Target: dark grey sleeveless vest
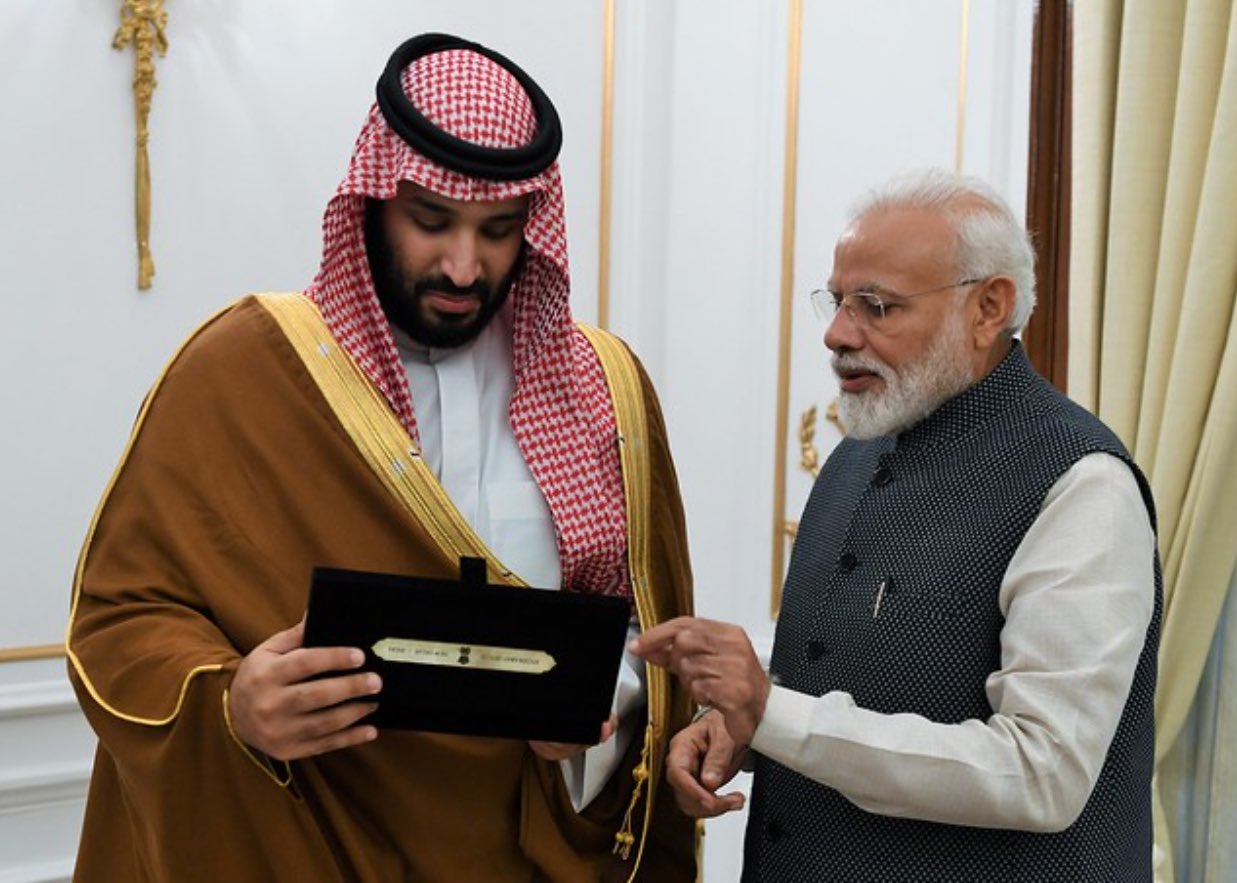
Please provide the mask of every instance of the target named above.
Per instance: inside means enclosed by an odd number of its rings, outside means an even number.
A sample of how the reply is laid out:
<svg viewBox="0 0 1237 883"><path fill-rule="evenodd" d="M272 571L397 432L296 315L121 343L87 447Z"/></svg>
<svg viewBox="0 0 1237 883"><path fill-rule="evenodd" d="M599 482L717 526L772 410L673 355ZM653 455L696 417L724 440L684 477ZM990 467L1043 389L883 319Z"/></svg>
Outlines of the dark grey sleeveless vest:
<svg viewBox="0 0 1237 883"><path fill-rule="evenodd" d="M863 442L844 440L829 457L805 508L788 571L770 668L783 686L815 696L837 689L850 693L861 707L883 713L912 712L946 724L992 715L984 690L985 678L1000 665L998 590L1006 568L1054 482L1084 455L1103 451L1123 459L1136 475L1154 527L1154 511L1148 484L1116 437L1106 427L1035 374L1019 344L989 376L901 436ZM1155 609L1126 706L1094 791L1077 821L1063 832L1050 834L964 827L877 815L859 809L835 791L769 760L757 757L742 879L748 883L934 883L1137 883L1151 880L1152 821L1153 707L1161 601L1159 560L1155 561ZM873 615L882 582L879 616Z"/></svg>

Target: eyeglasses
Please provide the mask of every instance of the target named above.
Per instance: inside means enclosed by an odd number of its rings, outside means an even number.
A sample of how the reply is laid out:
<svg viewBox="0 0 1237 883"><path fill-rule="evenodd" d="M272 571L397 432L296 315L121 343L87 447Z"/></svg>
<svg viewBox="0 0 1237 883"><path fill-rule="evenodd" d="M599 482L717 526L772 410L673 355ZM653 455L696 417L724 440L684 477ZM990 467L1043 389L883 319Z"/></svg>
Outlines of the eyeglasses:
<svg viewBox="0 0 1237 883"><path fill-rule="evenodd" d="M815 312L822 322L829 324L834 320L839 309L844 308L852 321L865 330L886 326L896 310L904 301L985 281L987 276L967 279L930 289L912 293L904 294L874 286L844 294L824 289L816 289L809 294Z"/></svg>

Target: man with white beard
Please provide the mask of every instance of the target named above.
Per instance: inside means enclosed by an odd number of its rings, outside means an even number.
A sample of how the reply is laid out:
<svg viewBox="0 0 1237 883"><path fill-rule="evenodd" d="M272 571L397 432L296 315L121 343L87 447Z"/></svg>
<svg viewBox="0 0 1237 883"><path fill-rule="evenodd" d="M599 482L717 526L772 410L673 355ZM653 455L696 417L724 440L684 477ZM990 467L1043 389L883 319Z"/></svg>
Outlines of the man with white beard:
<svg viewBox="0 0 1237 883"><path fill-rule="evenodd" d="M1027 235L1001 199L984 182L930 170L890 182L861 200L837 244L829 284L812 299L829 320L825 338L841 388L839 413L849 436L830 454L805 508L787 574L770 669L765 674L744 631L734 625L683 617L647 631L631 645L640 656L671 669L688 686L702 711L673 741L666 766L681 809L694 816L714 816L743 806L741 793L716 793L750 758L755 766L742 876L745 881L1036 881L1147 881L1151 880L1153 705L1161 597L1153 502L1145 479L1114 434L1033 372L1017 336L1034 308L1033 252Z"/></svg>

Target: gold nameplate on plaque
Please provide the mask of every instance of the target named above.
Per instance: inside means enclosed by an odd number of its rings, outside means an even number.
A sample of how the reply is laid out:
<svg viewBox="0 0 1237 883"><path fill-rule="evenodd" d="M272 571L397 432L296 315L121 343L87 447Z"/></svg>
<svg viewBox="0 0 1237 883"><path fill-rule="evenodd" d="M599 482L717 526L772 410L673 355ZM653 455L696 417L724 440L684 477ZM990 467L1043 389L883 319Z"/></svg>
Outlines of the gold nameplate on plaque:
<svg viewBox="0 0 1237 883"><path fill-rule="evenodd" d="M556 661L548 652L533 650L408 639L384 638L375 643L372 648L375 655L387 662L392 662L479 669L490 671L501 671L528 674L543 674L554 668Z"/></svg>
<svg viewBox="0 0 1237 883"><path fill-rule="evenodd" d="M609 716L631 614L627 598L487 584L470 559L462 559L460 580L314 567L305 624L305 647L364 647L367 659L364 669L381 675L382 689L367 722L377 727L498 738L591 744Z"/></svg>

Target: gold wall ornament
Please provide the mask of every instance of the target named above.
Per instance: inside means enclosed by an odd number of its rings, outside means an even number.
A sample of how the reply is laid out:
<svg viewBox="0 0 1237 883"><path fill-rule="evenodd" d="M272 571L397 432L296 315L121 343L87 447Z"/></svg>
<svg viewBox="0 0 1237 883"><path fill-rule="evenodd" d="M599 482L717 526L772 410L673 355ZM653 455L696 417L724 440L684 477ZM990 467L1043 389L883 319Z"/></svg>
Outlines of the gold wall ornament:
<svg viewBox="0 0 1237 883"><path fill-rule="evenodd" d="M826 420L833 424L838 430L841 435L845 436L847 431L845 426L840 418L837 399L835 398L829 405L826 410Z"/></svg>
<svg viewBox="0 0 1237 883"><path fill-rule="evenodd" d="M820 470L819 453L814 443L817 414L817 407L813 405L801 414L798 436L801 450L800 467L815 479L818 475Z"/></svg>
<svg viewBox="0 0 1237 883"><path fill-rule="evenodd" d="M156 84L154 52L165 56L168 46L166 36L167 14L164 8L164 0L122 0L121 23L113 38L113 49L122 50L132 45L135 52L133 88L136 120L136 178L135 189L138 260L138 287L144 290L150 287L155 270L149 242L150 220L150 175L148 151L149 132L147 124Z"/></svg>
<svg viewBox="0 0 1237 883"><path fill-rule="evenodd" d="M818 477L821 468L819 452L815 445L815 437L817 417L817 405L812 405L801 414L798 433L801 455L799 466L814 478ZM828 404L825 415L825 419L836 426L844 436L845 430L838 413L837 399ZM782 533L786 539L793 543L797 536L799 525L799 520L785 519L782 524ZM780 590L774 594L776 602L780 605Z"/></svg>
<svg viewBox="0 0 1237 883"><path fill-rule="evenodd" d="M799 466L815 479L821 469L819 452L814 443L817 418L817 405L812 405L801 414L798 435L801 453ZM838 412L837 399L828 404L825 415L825 419L836 426L841 434L845 435L845 428L841 422Z"/></svg>

